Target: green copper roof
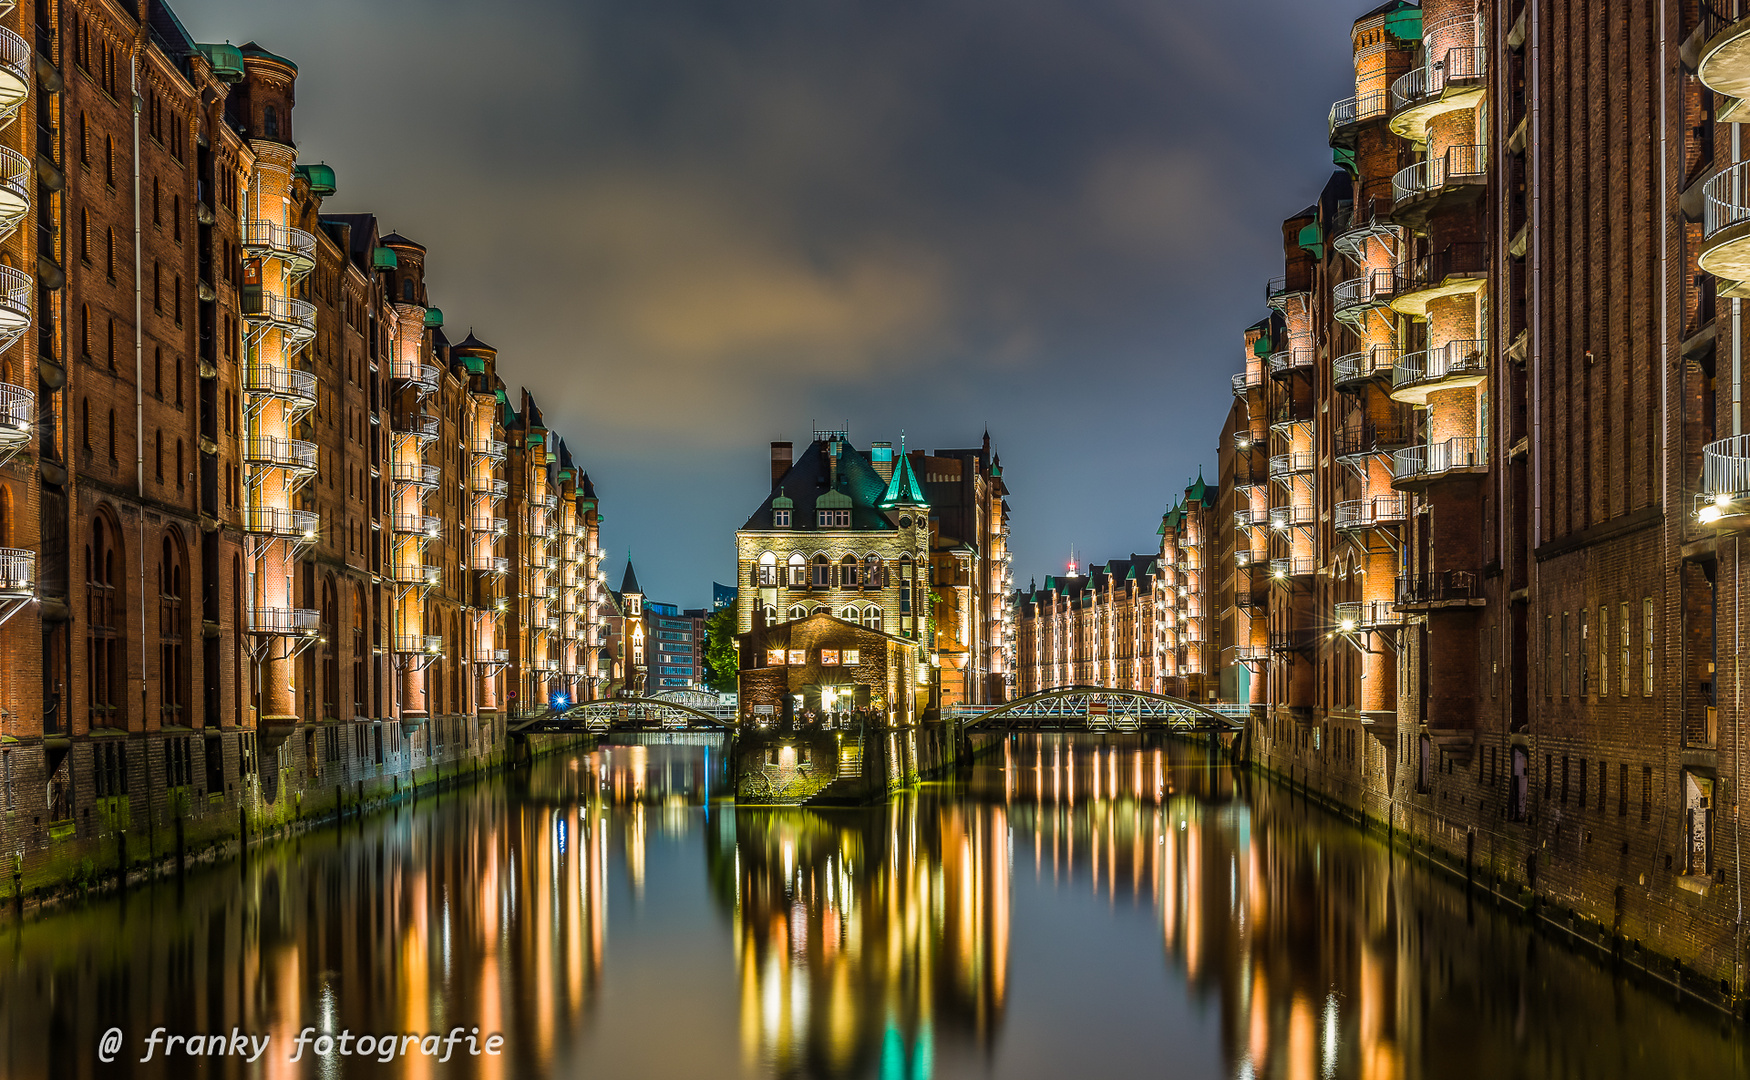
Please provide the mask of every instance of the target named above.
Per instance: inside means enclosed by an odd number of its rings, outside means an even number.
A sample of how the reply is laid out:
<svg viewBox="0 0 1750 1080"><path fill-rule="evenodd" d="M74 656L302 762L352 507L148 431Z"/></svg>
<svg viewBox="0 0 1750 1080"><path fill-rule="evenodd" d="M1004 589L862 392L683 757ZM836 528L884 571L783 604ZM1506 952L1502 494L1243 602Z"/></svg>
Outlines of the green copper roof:
<svg viewBox="0 0 1750 1080"><path fill-rule="evenodd" d="M1419 7L1404 6L1385 15L1384 28L1391 35L1405 42L1421 42L1423 35L1423 14Z"/></svg>
<svg viewBox="0 0 1750 1080"><path fill-rule="evenodd" d="M373 249L372 264L374 269L394 269L398 267L398 258L393 249L381 245Z"/></svg>
<svg viewBox="0 0 1750 1080"><path fill-rule="evenodd" d="M485 358L480 356L468 355L461 358L465 368L471 375L483 375L485 371Z"/></svg>
<svg viewBox="0 0 1750 1080"><path fill-rule="evenodd" d="M928 505L909 462L909 457L903 452L903 439L897 467L880 502L882 509L904 505Z"/></svg>
<svg viewBox="0 0 1750 1080"><path fill-rule="evenodd" d="M314 195L320 198L327 198L333 196L337 190L335 174L333 168L323 163L301 164L296 167L296 173L305 179Z"/></svg>
<svg viewBox="0 0 1750 1080"><path fill-rule="evenodd" d="M1196 482L1187 489L1187 501L1195 501L1201 504L1206 503L1207 487L1200 469Z"/></svg>
<svg viewBox="0 0 1750 1080"><path fill-rule="evenodd" d="M1271 343L1269 336L1261 336L1253 343L1252 350L1254 356L1263 357L1269 355L1270 351Z"/></svg>
<svg viewBox="0 0 1750 1080"><path fill-rule="evenodd" d="M431 307L426 309L423 322L425 327L441 327L443 324L443 314L440 308Z"/></svg>
<svg viewBox="0 0 1750 1080"><path fill-rule="evenodd" d="M1313 222L1299 230L1297 242L1299 247L1321 260L1324 256L1324 231L1322 225L1317 222Z"/></svg>
<svg viewBox="0 0 1750 1080"><path fill-rule="evenodd" d="M239 48L228 43L222 44L203 44L199 47L213 67L215 77L227 83L238 82L246 76L242 53Z"/></svg>

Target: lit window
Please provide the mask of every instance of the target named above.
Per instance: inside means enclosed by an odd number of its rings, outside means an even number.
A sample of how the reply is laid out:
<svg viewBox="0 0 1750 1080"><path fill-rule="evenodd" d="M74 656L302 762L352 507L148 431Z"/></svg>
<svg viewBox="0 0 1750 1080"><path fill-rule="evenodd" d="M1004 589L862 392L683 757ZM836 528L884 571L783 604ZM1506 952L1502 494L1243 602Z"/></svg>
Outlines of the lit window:
<svg viewBox="0 0 1750 1080"><path fill-rule="evenodd" d="M821 661L822 666L835 666L839 664L840 658L840 654L838 650L833 650L823 649L821 652Z"/></svg>
<svg viewBox="0 0 1750 1080"><path fill-rule="evenodd" d="M788 664L795 666L805 665L806 661L806 650L788 650Z"/></svg>
<svg viewBox="0 0 1750 1080"><path fill-rule="evenodd" d="M768 650L768 666L785 666L786 660L786 654L785 650L779 649Z"/></svg>
<svg viewBox="0 0 1750 1080"><path fill-rule="evenodd" d="M855 665L859 663L859 650L855 649L849 649L842 652L842 657L844 665Z"/></svg>
<svg viewBox="0 0 1750 1080"><path fill-rule="evenodd" d="M788 509L779 509L773 511L773 525L777 528L787 528L791 527L791 519L792 511Z"/></svg>
<svg viewBox="0 0 1750 1080"><path fill-rule="evenodd" d="M817 510L817 524L823 528L848 528L850 524L850 509Z"/></svg>

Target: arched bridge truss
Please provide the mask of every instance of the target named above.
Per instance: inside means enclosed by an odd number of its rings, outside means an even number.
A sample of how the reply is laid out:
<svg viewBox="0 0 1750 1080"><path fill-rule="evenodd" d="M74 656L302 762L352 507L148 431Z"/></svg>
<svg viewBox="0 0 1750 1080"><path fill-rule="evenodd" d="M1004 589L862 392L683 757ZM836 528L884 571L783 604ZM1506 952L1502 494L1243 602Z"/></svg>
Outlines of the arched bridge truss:
<svg viewBox="0 0 1750 1080"><path fill-rule="evenodd" d="M1045 691L995 707L976 711L958 708L954 713L967 730L1050 731L1121 731L1166 730L1178 732L1238 732L1244 726L1242 717L1175 697L1134 690L1117 690L1094 687L1070 687Z"/></svg>
<svg viewBox="0 0 1750 1080"><path fill-rule="evenodd" d="M734 729L733 714L726 718L685 702L656 698L613 698L579 704L566 709L538 715L510 724L511 734L552 734L630 732L727 731Z"/></svg>

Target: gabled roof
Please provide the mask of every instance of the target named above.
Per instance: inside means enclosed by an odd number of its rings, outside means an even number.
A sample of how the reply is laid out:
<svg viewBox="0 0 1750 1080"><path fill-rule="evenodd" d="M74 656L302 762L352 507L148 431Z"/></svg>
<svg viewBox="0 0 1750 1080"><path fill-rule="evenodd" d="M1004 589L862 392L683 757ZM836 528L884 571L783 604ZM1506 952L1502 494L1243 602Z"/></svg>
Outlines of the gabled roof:
<svg viewBox="0 0 1750 1080"><path fill-rule="evenodd" d="M632 562L629 555L621 586L619 591L621 595L631 594L644 595L637 580Z"/></svg>
<svg viewBox="0 0 1750 1080"><path fill-rule="evenodd" d="M383 246L392 246L396 245L415 248L421 251L425 251L424 246L396 232L392 232L379 238L379 243Z"/></svg>
<svg viewBox="0 0 1750 1080"><path fill-rule="evenodd" d="M588 473L584 472L579 482L578 487L579 494L585 498L596 499L597 495L590 477Z"/></svg>
<svg viewBox="0 0 1750 1080"><path fill-rule="evenodd" d="M1196 501L1201 504L1207 504L1207 487L1200 467L1197 479L1187 490L1187 500Z"/></svg>
<svg viewBox="0 0 1750 1080"><path fill-rule="evenodd" d="M458 349L475 349L496 352L494 348L476 337L471 327L466 339L453 346Z"/></svg>
<svg viewBox="0 0 1750 1080"><path fill-rule="evenodd" d="M771 512L775 499L788 498L793 508L793 528L799 530L816 529L816 508L819 500L831 490L849 499L852 530L887 531L895 528L879 507L887 484L874 470L867 453L841 442L835 481L826 441L816 441L809 445L772 487L771 491L741 528L745 530L767 530L773 528Z"/></svg>

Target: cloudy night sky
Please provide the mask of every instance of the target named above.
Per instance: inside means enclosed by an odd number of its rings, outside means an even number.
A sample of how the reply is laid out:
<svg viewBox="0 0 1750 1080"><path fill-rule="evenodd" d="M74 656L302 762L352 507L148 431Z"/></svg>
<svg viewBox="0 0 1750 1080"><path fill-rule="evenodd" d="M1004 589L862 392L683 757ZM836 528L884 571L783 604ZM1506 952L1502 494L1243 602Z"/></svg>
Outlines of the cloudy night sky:
<svg viewBox="0 0 1750 1080"><path fill-rule="evenodd" d="M1243 5L1172 0L770 0L645 0L624 4L569 0L182 0L171 4L197 41L254 41L300 64L295 125L302 161L327 160L339 175L331 212L365 212L429 247L428 286L453 341L473 330L496 347L511 396L524 384L598 484L614 583L628 546L652 597L693 607L709 603L711 580L733 581L733 533L767 491L767 443L847 423L857 445L906 435L910 449L975 445L987 423L1010 484L1017 582L1061 570L1071 544L1092 560L1154 549L1159 516L1201 463L1215 474L1215 445L1245 327L1263 316L1262 284L1280 269L1280 221L1312 201L1331 169L1324 124L1330 102L1349 93L1347 25L1369 5L1353 0L1259 0Z"/></svg>

